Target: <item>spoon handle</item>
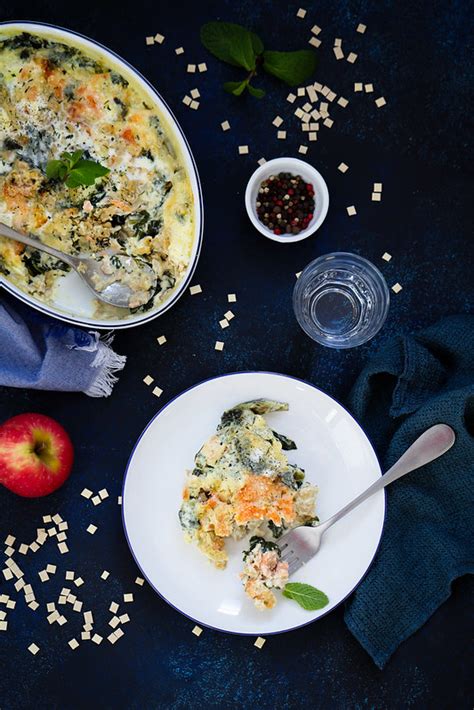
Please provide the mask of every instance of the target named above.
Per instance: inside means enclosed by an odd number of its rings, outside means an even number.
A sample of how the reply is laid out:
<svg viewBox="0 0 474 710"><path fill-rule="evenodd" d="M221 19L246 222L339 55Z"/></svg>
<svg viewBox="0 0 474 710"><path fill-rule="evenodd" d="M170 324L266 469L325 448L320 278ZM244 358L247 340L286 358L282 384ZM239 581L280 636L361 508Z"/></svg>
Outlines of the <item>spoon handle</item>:
<svg viewBox="0 0 474 710"><path fill-rule="evenodd" d="M451 448L455 440L455 434L452 428L445 424L438 424L431 427L418 437L415 441L389 470L358 496L318 527L328 528L338 520L375 493L406 474L432 461L442 455Z"/></svg>
<svg viewBox="0 0 474 710"><path fill-rule="evenodd" d="M26 245L44 252L69 264L74 268L77 268L77 262L75 258L58 250L48 246L37 240L21 233L0 222L0 236L6 237L22 243Z"/></svg>

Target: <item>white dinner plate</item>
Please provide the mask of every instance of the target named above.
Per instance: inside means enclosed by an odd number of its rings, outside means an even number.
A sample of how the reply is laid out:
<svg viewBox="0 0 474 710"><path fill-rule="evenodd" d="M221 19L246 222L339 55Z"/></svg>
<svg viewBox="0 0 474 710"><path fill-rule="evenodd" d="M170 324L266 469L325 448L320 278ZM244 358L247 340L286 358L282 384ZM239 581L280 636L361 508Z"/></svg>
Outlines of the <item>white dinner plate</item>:
<svg viewBox="0 0 474 710"><path fill-rule="evenodd" d="M123 318L98 318L95 314L96 302L92 293L76 272L72 271L62 277L54 293L54 301L45 302L25 292L0 273L0 286L28 305L48 315L72 324L100 329L112 329L127 328L148 322L167 311L184 293L189 284L197 264L201 249L203 233L203 208L202 191L195 161L183 131L176 118L162 96L142 74L114 52L103 45L74 31L40 22L22 21L20 22L0 22L0 38L11 31L26 32L75 47L103 61L105 65L116 70L148 97L150 104L156 108L170 136L174 138L189 177L194 199L194 229L192 249L188 266L181 280L162 303L145 312L132 314L127 312Z"/></svg>
<svg viewBox="0 0 474 710"><path fill-rule="evenodd" d="M227 632L262 636L291 630L314 621L329 612L348 596L363 578L375 555L381 536L385 511L385 496L382 490L342 519L326 533L319 553L290 580L312 584L329 596L329 605L318 611L307 611L277 592L278 602L273 610L258 611L244 593L239 577L246 540L229 544L230 559L226 570L216 570L196 547L184 541L178 518L186 469L192 468L195 453L215 430L223 411L241 402L257 398L275 399L289 403L289 411L267 415L271 427L297 441L297 450L288 452L289 459L305 469L307 480L318 485L317 514L323 521L366 488L382 474L371 444L358 424L341 405L309 383L281 374L257 372L231 374L206 381L182 393L157 413L140 436L128 463L123 485L123 519L126 536L134 558L151 586L172 606L199 624Z"/></svg>

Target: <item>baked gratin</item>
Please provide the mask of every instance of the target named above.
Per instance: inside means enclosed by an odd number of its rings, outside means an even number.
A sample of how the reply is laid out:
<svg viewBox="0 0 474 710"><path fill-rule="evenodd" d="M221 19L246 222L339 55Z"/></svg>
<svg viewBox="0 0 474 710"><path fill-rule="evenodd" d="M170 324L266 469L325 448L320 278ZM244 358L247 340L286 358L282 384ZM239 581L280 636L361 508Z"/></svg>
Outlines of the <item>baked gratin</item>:
<svg viewBox="0 0 474 710"><path fill-rule="evenodd" d="M141 258L151 265L158 278L156 291L150 299L135 310L148 310L167 300L184 275L190 260L194 235L193 195L189 178L171 130L148 96L104 60L101 54L87 53L81 48L34 34L0 30L0 220L13 228L32 234L45 243L69 254L93 254L107 250ZM0 238L0 273L21 289L41 301L52 302L58 279L69 269L64 263L12 241ZM109 173L87 186L67 187L64 181L46 177L46 166L52 160L59 160L63 152L83 151L83 157L107 168ZM97 304L97 315L126 318L129 311Z"/></svg>
<svg viewBox="0 0 474 710"><path fill-rule="evenodd" d="M315 506L317 487L304 481L305 473L299 466L289 462L285 452L296 448L296 444L289 438L276 432L267 424L264 415L271 412L288 411L288 403L258 399L242 403L224 412L216 432L201 448L195 457L193 469L188 472L179 517L185 538L196 545L217 568L225 568L228 558L225 543L228 538L239 539L251 534L250 548L245 555L245 566L242 577L245 590L259 609L272 608L277 602L271 588L282 588L288 579L288 565L280 561L279 549L275 541L287 530L300 525L310 525L316 521Z"/></svg>

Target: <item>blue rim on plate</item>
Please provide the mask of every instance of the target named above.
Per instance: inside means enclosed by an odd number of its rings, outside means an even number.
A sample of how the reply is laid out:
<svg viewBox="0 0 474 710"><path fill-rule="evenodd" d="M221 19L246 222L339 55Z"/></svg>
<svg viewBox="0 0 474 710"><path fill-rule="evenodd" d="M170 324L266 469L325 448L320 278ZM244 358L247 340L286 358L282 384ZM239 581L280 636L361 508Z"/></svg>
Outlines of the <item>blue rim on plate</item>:
<svg viewBox="0 0 474 710"><path fill-rule="evenodd" d="M39 302L34 301L18 289L19 293L13 289L7 280L0 273L0 286L24 303L49 316L72 324L88 328L97 328L102 330L123 329L138 326L148 322L168 311L179 299L184 293L193 276L199 260L203 240L204 218L204 210L202 188L196 161L184 132L176 117L166 101L148 79L130 63L114 51L96 40L73 30L68 29L61 26L39 21L23 20L0 21L0 27L24 25L39 26L61 31L92 43L124 64L133 73L139 77L158 98L168 112L169 116L183 141L189 156L195 175L197 191L197 196L199 201L200 227L197 236L197 247L193 262L186 277L181 283L179 289L158 313L151 313L138 321L131 322L125 321L120 324L108 325L92 325L77 318L71 318L66 315L62 316Z"/></svg>
<svg viewBox="0 0 474 710"><path fill-rule="evenodd" d="M127 463L123 480L122 491L122 521L126 540L132 556L139 569L151 588L171 607L182 615L197 624L218 632L240 636L272 636L297 630L316 622L342 605L362 582L370 569L372 565L381 543L386 516L386 490L382 488L384 499L384 511L379 540L375 550L365 572L352 589L333 607L316 618L304 623L283 630L267 632L244 632L232 631L213 626L193 617L180 609L164 596L150 580L137 559L131 544L125 519L124 505L125 497L125 487L130 465L136 450L141 440L155 420L175 401L188 392L206 383L231 376L252 374L261 375L275 375L302 383L329 397L324 391L306 380L281 373L266 371L237 371L205 379L185 389L171 399L152 417L143 430L134 445ZM371 443L362 428L347 409L334 398L330 397L335 402L348 414L369 444L377 461L381 476L382 471L376 454Z"/></svg>

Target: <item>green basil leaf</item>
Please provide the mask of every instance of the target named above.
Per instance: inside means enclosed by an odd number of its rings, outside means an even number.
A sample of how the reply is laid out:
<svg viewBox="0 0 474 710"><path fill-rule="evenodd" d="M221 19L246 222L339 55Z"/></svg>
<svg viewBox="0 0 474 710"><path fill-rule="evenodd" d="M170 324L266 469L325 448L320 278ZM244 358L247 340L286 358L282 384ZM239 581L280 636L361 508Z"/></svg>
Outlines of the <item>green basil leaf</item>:
<svg viewBox="0 0 474 710"><path fill-rule="evenodd" d="M234 66L241 67L249 71L254 70L256 63L256 54L254 47L264 47L257 36L241 26L233 23L217 22L211 22L202 26L200 34L202 44L217 58Z"/></svg>
<svg viewBox="0 0 474 710"><path fill-rule="evenodd" d="M263 52L263 69L267 72L277 77L286 83L291 86L296 86L305 82L314 73L317 61L316 54L311 50L302 50L290 52L267 51Z"/></svg>
<svg viewBox="0 0 474 710"><path fill-rule="evenodd" d="M266 92L262 89L253 86L249 83L247 87L250 94L255 97L260 99L264 97Z"/></svg>
<svg viewBox="0 0 474 710"><path fill-rule="evenodd" d="M302 583L287 583L283 590L283 595L286 597L294 600L306 610L312 611L320 609L326 606L330 602L326 594L311 585Z"/></svg>
<svg viewBox="0 0 474 710"><path fill-rule="evenodd" d="M248 84L248 80L246 79L240 82L233 81L224 83L223 86L224 90L236 96L240 96L243 92Z"/></svg>

